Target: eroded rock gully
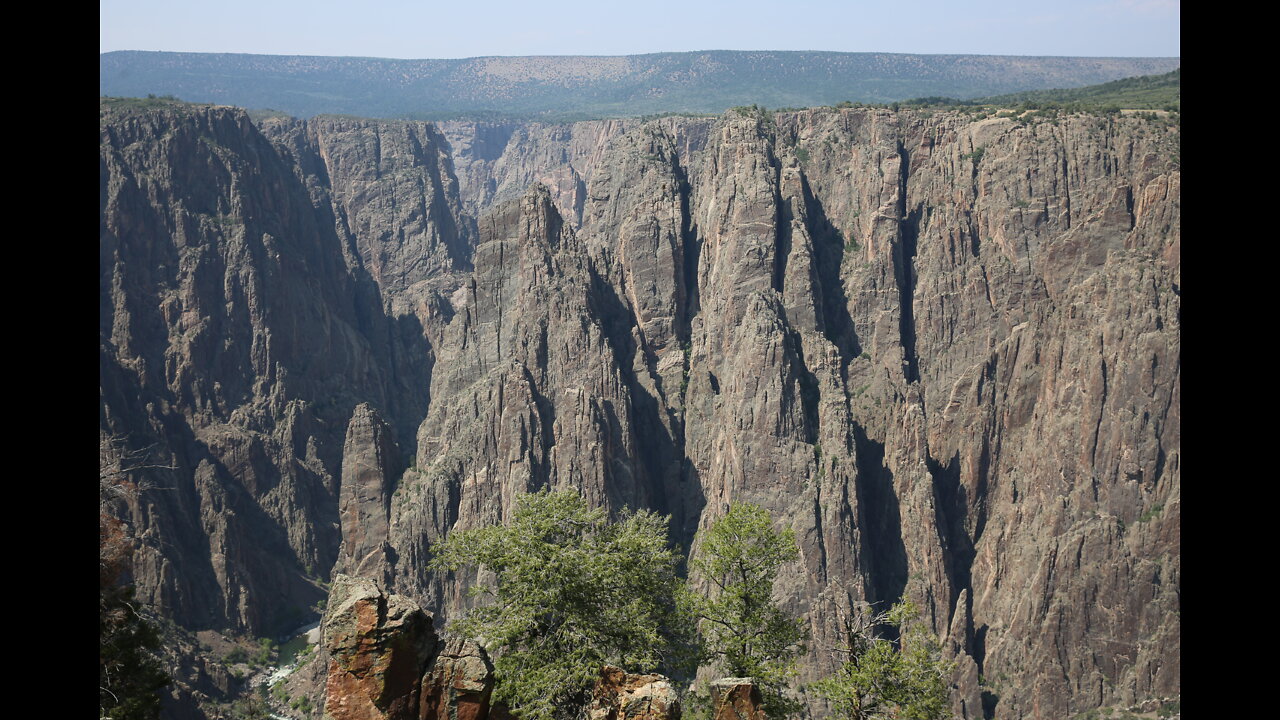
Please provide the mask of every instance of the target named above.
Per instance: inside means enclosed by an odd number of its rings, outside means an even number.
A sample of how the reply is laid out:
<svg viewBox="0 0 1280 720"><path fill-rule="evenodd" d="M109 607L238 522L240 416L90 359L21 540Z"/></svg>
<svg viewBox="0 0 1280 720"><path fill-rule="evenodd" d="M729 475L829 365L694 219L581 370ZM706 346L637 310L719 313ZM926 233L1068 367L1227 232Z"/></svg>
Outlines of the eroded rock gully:
<svg viewBox="0 0 1280 720"><path fill-rule="evenodd" d="M503 520L517 494L542 487L576 487L595 505L651 507L671 515L674 540L697 552L696 533L740 500L760 503L798 532L803 559L781 576L775 598L808 620L814 639L802 682L831 671L835 605L912 597L958 662L954 707L966 717L1061 718L1082 710L1180 693L1180 194L1176 130L1125 117L1065 117L1054 123L866 109L526 126L315 119L254 122L235 108L179 107L155 111L103 110L101 129L100 351L103 441L147 453L143 493L117 509L141 541L134 558L140 597L185 626L270 635L307 613L335 570L363 575L446 619L465 606L464 580L425 572L432 545L450 531Z"/></svg>

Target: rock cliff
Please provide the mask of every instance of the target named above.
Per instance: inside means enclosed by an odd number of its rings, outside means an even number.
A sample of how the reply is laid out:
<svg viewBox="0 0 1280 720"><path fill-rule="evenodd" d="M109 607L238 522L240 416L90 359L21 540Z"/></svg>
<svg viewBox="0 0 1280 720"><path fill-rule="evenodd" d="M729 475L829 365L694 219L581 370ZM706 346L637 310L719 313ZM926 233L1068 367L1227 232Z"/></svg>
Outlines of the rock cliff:
<svg viewBox="0 0 1280 720"><path fill-rule="evenodd" d="M336 561L338 496L344 431L357 402L370 402L398 418L410 418L426 393L396 392L397 364L397 336L367 275L353 272L331 215L313 201L293 159L269 142L243 113L229 108L178 107L150 112L105 108L101 126L100 356L102 443L143 460L147 491L121 511L142 543L133 561L140 597L188 627L223 627L256 633L297 622L325 595L319 583Z"/></svg>
<svg viewBox="0 0 1280 720"><path fill-rule="evenodd" d="M119 510L143 542L135 557L140 595L185 625L259 631L285 624L280 608L312 606L323 595L317 581L338 570L375 579L446 619L465 606L464 578L434 577L424 569L434 543L450 531L503 520L516 494L545 486L578 488L594 505L650 507L671 515L674 540L697 553L697 533L739 500L759 503L797 531L803 559L781 575L775 599L807 619L815 640L800 680L831 671L835 606L911 597L958 662L954 708L965 717L1061 718L1087 709L1179 694L1180 630L1180 179L1177 128L1125 116L1071 116L1042 121L861 108L535 126L398 123L322 118L254 124L234 109L179 106L161 111L104 108L102 122L101 433L151 453L141 500Z"/></svg>

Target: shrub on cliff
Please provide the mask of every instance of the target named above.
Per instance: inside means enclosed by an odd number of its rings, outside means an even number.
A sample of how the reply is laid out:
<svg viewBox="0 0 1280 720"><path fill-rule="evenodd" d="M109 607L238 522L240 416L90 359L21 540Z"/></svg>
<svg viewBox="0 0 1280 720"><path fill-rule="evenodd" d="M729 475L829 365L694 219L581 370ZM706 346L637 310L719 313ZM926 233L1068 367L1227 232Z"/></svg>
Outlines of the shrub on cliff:
<svg viewBox="0 0 1280 720"><path fill-rule="evenodd" d="M793 674L798 656L804 652L807 634L802 621L790 615L772 602L773 585L780 567L800 557L793 529L774 530L769 512L755 504L734 505L704 533L700 550L692 563L693 577L701 580L708 589L708 594L690 594L688 601L691 614L698 620L698 631L708 656L723 674L740 677L754 677L761 689L766 708L772 717L784 716L799 708L781 693Z"/></svg>
<svg viewBox="0 0 1280 720"><path fill-rule="evenodd" d="M840 617L845 637L840 653L844 656L844 661L837 673L810 686L815 691L829 700L838 717L854 720L941 720L947 717L948 688L946 679L952 671L951 663L942 660L939 646L929 630L916 621L916 608L909 602L904 601L881 613L864 612ZM895 642L880 635L883 629L891 626L901 629L900 639Z"/></svg>
<svg viewBox="0 0 1280 720"><path fill-rule="evenodd" d="M437 549L431 567L435 572L484 567L497 577L493 586L471 589L482 601L449 629L479 642L496 655L494 701L506 702L522 720L546 720L565 715L582 706L603 664L614 664L636 673L658 668L668 672L682 655L676 598L678 556L666 543L666 519L649 511L625 512L618 522L610 522L604 510L590 508L576 492L542 492L519 497L509 524L452 533Z"/></svg>

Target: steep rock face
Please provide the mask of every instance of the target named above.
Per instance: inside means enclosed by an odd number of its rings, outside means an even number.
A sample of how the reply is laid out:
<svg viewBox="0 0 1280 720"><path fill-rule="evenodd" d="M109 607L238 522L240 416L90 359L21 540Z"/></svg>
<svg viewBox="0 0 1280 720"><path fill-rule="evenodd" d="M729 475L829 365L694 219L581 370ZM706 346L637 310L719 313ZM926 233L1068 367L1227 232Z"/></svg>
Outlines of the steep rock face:
<svg viewBox="0 0 1280 720"><path fill-rule="evenodd" d="M561 216L576 226L585 199L586 183L590 180L601 154L612 138L634 121L609 120L561 124L490 123L454 121L441 123L440 128L452 151L452 159L468 212L475 218L497 205L520 198L532 184L537 183L547 188Z"/></svg>
<svg viewBox="0 0 1280 720"><path fill-rule="evenodd" d="M1180 263L1177 132L1136 118L1065 117L1051 123L866 109L730 113L722 118L514 127L316 121L268 124L269 143L229 109L103 121L103 438L129 431L137 449L165 437L155 476L180 491L144 493L132 521L152 539L138 558L146 597L187 621L254 625L293 557L314 558L319 573L350 551L349 563L373 556L395 590L448 617L466 606L462 591L475 577L433 577L424 570L434 543L451 530L502 521L516 494L545 486L576 487L595 505L650 507L672 515L674 541L697 553L696 534L737 501L759 502L798 533L802 561L784 570L774 598L809 621L815 648L834 643L833 607L911 597L957 660L955 709L964 716L1047 718L1179 693ZM238 289L276 263L323 280L265 283ZM802 681L830 672L836 660L815 649L801 669ZM242 352L241 334L271 352L272 366ZM248 533L289 544L285 554L243 542ZM222 208L267 207L272 211L236 214L220 235ZM216 354L206 347L213 322L228 339ZM410 468L399 474L386 440L393 437ZM254 389L239 405L226 400L230 388ZM356 405L376 407L385 427Z"/></svg>
<svg viewBox="0 0 1280 720"><path fill-rule="evenodd" d="M1176 136L1140 121L1080 117L1036 125L868 111L815 111L776 118L725 116L697 151L680 153L672 136L654 125L621 135L603 157L587 195L581 233L625 311L612 324L620 359L630 356L633 407L655 404L660 422L636 425L642 448L666 432L682 466L675 474L702 489L682 497L654 473L649 482L704 527L731 501L759 501L801 533L803 561L780 585L778 599L809 615L817 640L829 633L830 604L855 599L887 601L904 594L916 600L939 635L951 635L964 674L994 678L985 702L1015 714L1049 717L1105 703L1174 692L1177 685L1177 437L1177 169L1168 159ZM1043 564L1064 541L1076 550L1068 577ZM1126 605L1102 614L1065 608L1082 596ZM1141 650L1134 665L1109 660L1117 637ZM1055 648L1093 647L1059 668ZM1046 608L1009 633L1010 620L1029 606ZM1075 477L1087 500L1046 479ZM1024 559L1018 571L993 560L1007 553ZM1107 679L1063 684L1053 678L1083 676ZM672 355L672 338L688 347L684 358ZM832 661L814 656L810 677ZM981 713L969 688L969 716Z"/></svg>
<svg viewBox="0 0 1280 720"><path fill-rule="evenodd" d="M755 502L771 510L776 518L795 519L807 571L797 568L786 592L796 601L800 594L814 595L824 585L832 562L843 564L836 575L853 578L858 541L852 524L842 519L856 514L856 498L840 490L851 483L856 462L844 408L844 392L836 347L820 333L825 327L821 288L815 270L817 260L798 192L803 188L790 170L782 167L762 118L726 115L705 151L693 159L691 212L698 256L685 413L687 455L708 500L700 526L711 524L734 502ZM803 593L804 574L816 584ZM827 547L835 549L842 557L826 557Z"/></svg>
<svg viewBox="0 0 1280 720"><path fill-rule="evenodd" d="M687 474L684 459L682 409L688 368L690 280L687 276L693 257L686 255L688 186L680 160L680 149L670 134L648 125L619 137L600 161L599 169L588 190L581 233L602 282L602 294L611 310L606 326L630 392L643 468L662 512L673 514L677 541L687 548L701 503L701 490Z"/></svg>
<svg viewBox="0 0 1280 720"><path fill-rule="evenodd" d="M524 123L492 123L465 121L448 121L438 124L448 142L463 204L471 217L479 217L498 205L519 198L534 182L547 187L561 216L575 228L581 223L587 188L598 169L610 167L610 163L601 161L620 135L641 125L637 120L613 119L562 124ZM701 146L712 119L666 118L646 124L667 129L684 151Z"/></svg>
<svg viewBox="0 0 1280 720"><path fill-rule="evenodd" d="M425 667L437 648L438 640L433 629L431 616L410 599L397 595L385 595L372 580L337 574L334 579L329 605L324 618L323 641L330 658L326 687L325 720L415 720L418 716L420 685Z"/></svg>
<svg viewBox="0 0 1280 720"><path fill-rule="evenodd" d="M1048 718L1097 705L1177 692L1177 273L1177 169L1169 163L1171 134L1141 121L1075 117L1053 125L864 110L807 112L773 117L738 113L679 132L675 122L622 128L595 160L576 233L590 258L585 276L545 271L545 286L580 290L548 296L526 280L536 270L511 266L510 243L478 248L474 286L493 289L488 311L481 292L461 293L465 334L441 334L440 347L465 348L452 379L435 378L433 397L450 397L497 359L516 357L519 363L432 409L420 440L421 494L405 496L394 545L409 548L398 571L404 589L439 581L412 575L443 531L498 520L512 493L558 476L595 498L625 496L673 514L676 540L686 546L732 502L760 502L801 537L802 562L784 572L775 597L794 612L807 614L817 647L833 640L832 607L858 600L914 599L957 657L957 708L972 718L993 711ZM541 339L499 345L545 326L548 346L598 348L600 376L621 375L602 389L629 431L565 476L549 469L547 457L583 444L582 425L546 432L562 409L580 407L581 370L542 372ZM488 467L447 455L506 458L519 483L483 492ZM516 236L509 209L481 222L482 234ZM801 672L809 680L831 670L835 659L813 654ZM460 608L459 584L444 584L425 597ZM557 221L525 200L525 226L552 227ZM626 486L606 474L620 456L629 468ZM1108 612L1072 607L1082 597L1099 598ZM485 467L464 480L439 469ZM1117 637L1136 651L1114 660ZM1058 554L1072 558L1068 576L1057 567Z"/></svg>
<svg viewBox="0 0 1280 720"><path fill-rule="evenodd" d="M399 556L396 585L408 593L430 588L427 602L438 603L439 579L428 576L429 546L452 529L500 522L509 514L515 495L547 486L579 488L593 505L646 507L654 502L637 472L629 395L602 325L605 310L594 292L593 272L583 247L562 220L545 188L536 185L526 196L481 219L474 273L451 298L453 315L439 349L441 371L432 376L432 407L419 432L416 468L406 473L392 511L392 543ZM453 583L443 613L459 607L462 587Z"/></svg>
<svg viewBox="0 0 1280 720"><path fill-rule="evenodd" d="M391 406L381 406L396 429L396 440L411 454L416 426L425 414L428 401L427 387L434 363L433 345L438 339L442 316L448 312L446 298L456 285L455 275L469 267L475 232L473 219L461 211L457 184L445 143L433 126L417 123L388 123L319 117L303 122L269 117L261 123L265 135L293 162L317 209L332 222L358 293L362 313L373 343L386 349L394 370L387 393Z"/></svg>
<svg viewBox="0 0 1280 720"><path fill-rule="evenodd" d="M862 596L862 590L828 582L831 577L858 579L855 498L849 491L856 465L837 345L827 338L830 314L819 276L823 249L810 234L802 176L777 158L762 118L733 114L716 123L694 147L657 122L618 138L589 189L582 232L624 310L613 331L619 348L629 348L633 406L647 413L637 427L653 486L661 487L675 521L675 540L688 549L698 528L716 520L732 502L755 501L794 525L804 539L805 563L789 570L779 598L800 614L812 603L825 604ZM826 631L815 611L815 632Z"/></svg>
<svg viewBox="0 0 1280 720"><path fill-rule="evenodd" d="M387 313L396 318L395 330L411 342L418 334L429 339L427 347L412 347L399 362L408 366L404 375L425 386L421 379L431 372L430 340L434 340L442 298L452 292L454 272L469 270L475 237L474 218L463 210L447 141L432 124L319 117L301 123L290 120L268 120L263 127L268 136L297 155L309 183L318 189L319 203L327 197L336 221L335 227L352 257L351 264L363 268L376 285ZM421 413L412 422L421 421Z"/></svg>
<svg viewBox="0 0 1280 720"><path fill-rule="evenodd" d="M104 108L101 127L100 345L103 442L140 459L144 491L126 512L140 545L133 561L140 597L189 627L232 627L256 633L293 623L324 594L314 581L334 563L336 547L336 498L342 442L341 433L358 398L382 407L401 403L383 390L394 372L385 341L385 321L378 304L368 304L346 262L332 223L316 206L288 160L237 109L182 107L149 112Z"/></svg>
<svg viewBox="0 0 1280 720"><path fill-rule="evenodd" d="M325 118L315 118L306 123L307 134L323 160L333 198L343 215L366 268L387 295L393 295L433 276L469 265L473 230L461 212L457 185L442 135L431 125L423 123L393 123Z"/></svg>
<svg viewBox="0 0 1280 720"><path fill-rule="evenodd" d="M880 473L895 486L901 531L881 534L871 575L875 597L890 597L902 587L933 614L936 631L950 632L975 660L1000 715L1053 718L1100 704L1177 692L1178 629L1178 170L1169 159L1177 136L1139 121L1080 117L1026 126L1001 118L972 123L946 116L933 119L876 117L807 113L792 116L779 131L810 151L813 185L829 217L846 218L863 268L845 276L855 330L871 349L871 368L853 360L848 378L874 401L854 408L869 448L884 453ZM880 409L894 394L905 398L898 423ZM878 194L857 173L869 161L881 182ZM868 142L840 145L841 129L870 135ZM900 544L904 557L880 551ZM882 134L881 152L867 159Z"/></svg>
<svg viewBox="0 0 1280 720"><path fill-rule="evenodd" d="M342 542L334 572L371 578L385 584L390 578L389 547L387 543L390 506L393 484L403 470L398 450L392 438L393 432L370 405L363 403L356 407L349 424L343 450L341 486L339 496L339 513Z"/></svg>

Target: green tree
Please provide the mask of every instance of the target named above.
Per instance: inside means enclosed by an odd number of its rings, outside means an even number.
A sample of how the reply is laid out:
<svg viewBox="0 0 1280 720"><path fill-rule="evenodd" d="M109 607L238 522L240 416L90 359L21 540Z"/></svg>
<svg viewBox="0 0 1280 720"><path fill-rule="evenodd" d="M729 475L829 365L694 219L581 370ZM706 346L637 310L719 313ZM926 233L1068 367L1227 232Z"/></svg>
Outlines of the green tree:
<svg viewBox="0 0 1280 720"><path fill-rule="evenodd" d="M916 608L907 600L893 606L888 612L874 613L868 611L840 617L845 635L844 646L839 651L847 658L836 674L812 684L810 688L828 699L838 716L850 720L940 720L947 717L948 680L953 664L942 660L939 646L931 631L918 621ZM901 630L899 641L894 641L881 636L884 629L897 626Z"/></svg>
<svg viewBox="0 0 1280 720"><path fill-rule="evenodd" d="M698 556L692 561L693 574L706 583L710 594L686 596L690 612L698 620L698 630L709 659L730 676L755 678L771 716L783 716L798 709L798 704L784 697L782 690L794 674L797 658L805 649L807 633L802 620L792 617L772 601L773 585L780 567L800 557L793 530L775 531L769 511L752 504L737 504L706 530Z"/></svg>
<svg viewBox="0 0 1280 720"><path fill-rule="evenodd" d="M518 497L510 524L454 532L438 548L430 567L439 571L483 566L496 575L496 586L472 588L472 596L485 599L449 627L454 632L477 640L496 655L494 700L505 702L524 720L541 720L565 716L583 704L603 664L614 664L633 672L676 669L689 655L682 635L676 603L678 554L667 546L666 519L649 511L624 512L618 522L610 522L604 510L589 508L576 491L544 492Z"/></svg>
<svg viewBox="0 0 1280 720"><path fill-rule="evenodd" d="M153 655L160 646L160 636L152 625L138 613L134 606L131 586L103 588L100 597L100 717L115 720L152 720L159 717L161 706L158 692L171 682Z"/></svg>

